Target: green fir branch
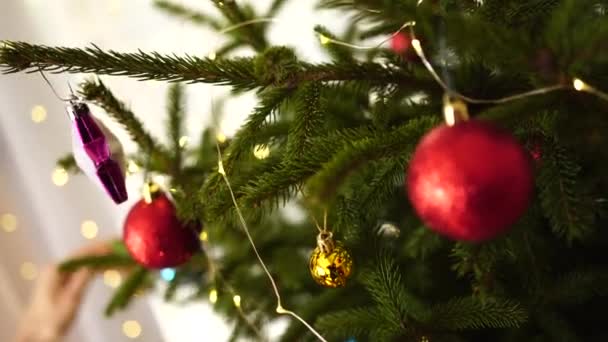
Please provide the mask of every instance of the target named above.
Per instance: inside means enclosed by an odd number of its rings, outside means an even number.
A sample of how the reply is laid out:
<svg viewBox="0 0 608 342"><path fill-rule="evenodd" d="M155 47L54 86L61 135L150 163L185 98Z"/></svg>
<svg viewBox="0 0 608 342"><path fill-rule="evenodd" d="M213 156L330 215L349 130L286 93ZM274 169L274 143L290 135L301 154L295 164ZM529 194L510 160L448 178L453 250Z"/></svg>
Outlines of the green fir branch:
<svg viewBox="0 0 608 342"><path fill-rule="evenodd" d="M369 230L369 224L375 224L378 214L377 210L371 210L371 208L381 208L386 202L403 184L403 160L400 158L386 158L375 162L371 162L366 168L365 172L361 172L357 177L351 177L353 181L343 187L347 188L341 194L337 196L335 212L338 220L333 225L335 231L342 233L350 242L360 241L364 232L362 229Z"/></svg>
<svg viewBox="0 0 608 342"><path fill-rule="evenodd" d="M231 41L218 48L218 49L214 51L216 56L216 58L221 59L223 58L238 48L242 47L243 45L244 44L238 41Z"/></svg>
<svg viewBox="0 0 608 342"><path fill-rule="evenodd" d="M322 44L322 47L331 55L333 59L337 61L349 63L354 62L353 54L352 53L352 49L336 44ZM336 37L333 33L323 26L317 25L314 29L315 32L327 38L335 40L341 40Z"/></svg>
<svg viewBox="0 0 608 342"><path fill-rule="evenodd" d="M498 23L508 27L518 28L525 27L529 28L532 25L538 25L540 21L546 20L561 0L541 0L512 2L506 10L504 1L498 0L486 0L484 5L479 7L479 14L486 20L491 23Z"/></svg>
<svg viewBox="0 0 608 342"><path fill-rule="evenodd" d="M216 30L221 30L223 25L219 21L212 17L204 13L195 10L174 2L175 1L159 0L155 0L154 5L159 9L171 15L179 18L188 20L193 23L204 26L208 26Z"/></svg>
<svg viewBox="0 0 608 342"><path fill-rule="evenodd" d="M474 245L463 243L454 243L450 256L457 260L452 266L452 268L460 278L469 278L474 295L481 300L501 294L499 291L501 284L498 279L497 274L498 273L497 266L498 263L514 257L510 239L506 238L480 245ZM523 243L529 243L525 239ZM533 272L529 272L535 275Z"/></svg>
<svg viewBox="0 0 608 342"><path fill-rule="evenodd" d="M354 141L365 139L375 135L378 140L387 134L383 132L376 132L369 127L359 127L355 129L346 129L331 131L324 135L313 137L308 152L286 163L271 159L277 157L276 153L265 161L265 171L258 170L256 175L248 173L243 177L249 177L241 182L233 177L231 181L235 190L235 195L241 206L245 208L259 208L263 202L269 202L274 208L280 203L284 203L295 195L306 180L311 176L336 153L336 149L343 148L349 145ZM206 216L211 217L222 217L224 213L232 207L232 203L221 178L215 171L206 181L200 193L214 195L210 197L206 195L202 198L206 204ZM403 127L395 129L406 131ZM429 118L429 123L435 121ZM408 139L407 135L401 137ZM415 124L410 127L418 126Z"/></svg>
<svg viewBox="0 0 608 342"><path fill-rule="evenodd" d="M407 291L401 278L401 271L395 262L394 257L385 252L377 257L374 267L369 270L362 277L362 282L368 291L372 296L383 316L393 328L406 332L410 324L414 321L427 321L430 313L425 304Z"/></svg>
<svg viewBox="0 0 608 342"><path fill-rule="evenodd" d="M593 231L594 216L593 205L588 197L582 190L579 176L581 169L568 154L565 148L556 141L548 141L543 146L542 166L537 177L537 183L540 190L540 198L542 207L551 224L553 231L559 236L570 242L587 238Z"/></svg>
<svg viewBox="0 0 608 342"><path fill-rule="evenodd" d="M587 340L579 337L567 319L557 312L548 310L540 310L535 316L536 320L538 323L539 327L549 339L552 342L582 342Z"/></svg>
<svg viewBox="0 0 608 342"><path fill-rule="evenodd" d="M291 197L291 193L285 194L290 190L277 189L268 197L263 197L268 202L262 203L262 196L256 198L248 197L245 201L243 190L249 184L253 184L256 180L261 179L272 173L276 172L276 165L281 163L282 155L279 151L272 154L267 158L262 161L252 164L250 168L246 169L234 174L230 178L230 182L234 190L239 205L244 209L245 215L252 214L259 220L260 216L265 215L265 209L279 204L281 199L285 201ZM223 179L216 170L206 178L205 182L199 192L199 201L204 203L204 216L207 221L214 220L222 221L227 220L229 221L235 217L230 214L234 213L232 200ZM269 204L261 207L260 204ZM285 186L289 188L290 184Z"/></svg>
<svg viewBox="0 0 608 342"><path fill-rule="evenodd" d="M354 129L347 129L331 132L324 136L315 137L310 149L307 154L303 155L297 160L292 160L287 164L282 163L284 159L281 154L274 154L265 161L263 170L256 170L256 174L246 174L247 179L237 187L234 177L232 181L236 197L242 207L253 207L258 208L263 201L269 202L274 206L286 201L296 194L303 182L309 177L325 162L334 154L336 146L342 146L345 142L364 138L370 134L369 127ZM205 196L207 213L211 217L221 217L228 209L232 207L232 203L221 178L216 172L206 180L202 190L202 194L214 194L211 198Z"/></svg>
<svg viewBox="0 0 608 342"><path fill-rule="evenodd" d="M118 310L124 309L130 302L136 292L144 282L149 272L145 268L138 266L126 279L116 291L105 309L105 315L109 317L113 315Z"/></svg>
<svg viewBox="0 0 608 342"><path fill-rule="evenodd" d="M424 260L446 244L446 240L442 239L439 235L431 230L427 227L419 227L411 231L407 238L403 249L408 256L414 259L420 260Z"/></svg>
<svg viewBox="0 0 608 342"><path fill-rule="evenodd" d="M331 161L325 163L321 169L308 183L314 193L320 198L327 199L334 195L340 186L350 174L370 162L378 159L397 156L397 158L407 158L421 137L429 130L436 125L438 121L435 117L424 117L412 120L406 124L391 131L376 131L363 139L345 142L341 150L332 157Z"/></svg>
<svg viewBox="0 0 608 342"><path fill-rule="evenodd" d="M274 207L285 203L299 192L299 186L310 173L310 171L303 169L290 169L284 166L280 166L272 171L265 174L244 186L240 190L242 203L247 206L259 207L264 202L268 201Z"/></svg>
<svg viewBox="0 0 608 342"><path fill-rule="evenodd" d="M271 4L267 13L268 18L269 17L273 17L283 8L287 1L288 0L273 0Z"/></svg>
<svg viewBox="0 0 608 342"><path fill-rule="evenodd" d="M75 159L72 153L69 153L57 161L57 166L62 168L68 172L69 173L77 174L82 172L77 164Z"/></svg>
<svg viewBox="0 0 608 342"><path fill-rule="evenodd" d="M268 119L272 114L277 112L282 103L287 100L294 90L289 88L268 88L258 95L260 99L258 105L250 115L245 123L232 139L228 148L225 154L226 158L224 164L226 172L230 174L234 162L240 159L243 154L250 153L256 143L258 143L258 132L267 123Z"/></svg>
<svg viewBox="0 0 608 342"><path fill-rule="evenodd" d="M437 92L439 88L431 79L421 79L415 78L411 72L403 69L389 67L373 62L359 62L357 63L330 63L314 64L302 63L302 71L287 79L285 84L293 86L308 81L368 81L371 85L386 86L393 84L397 84L415 88L420 91L425 91L425 90Z"/></svg>
<svg viewBox="0 0 608 342"><path fill-rule="evenodd" d="M546 291L545 298L548 303L571 306L584 303L596 297L604 297L608 296L608 271L600 269L591 269L583 271L574 271L564 275L557 280L552 288Z"/></svg>
<svg viewBox="0 0 608 342"><path fill-rule="evenodd" d="M82 49L78 48L52 47L12 41L0 41L4 46L0 48L0 68L5 73L49 71L59 73L63 72L76 73L91 73L121 76L127 76L141 80L159 80L195 83L199 82L233 86L238 90L248 90L271 85L267 80L259 80L255 75L253 58L214 59L204 59L187 55L183 57L162 55L155 52L120 53L112 50L104 51L96 46ZM437 85L431 80L417 80L407 71L370 62L352 64L318 64L300 63L301 69L275 86L294 87L304 82L315 81L343 81L366 80L373 84L384 85L388 83L408 85L423 90L427 89L438 90Z"/></svg>
<svg viewBox="0 0 608 342"><path fill-rule="evenodd" d="M186 275L186 273L181 271L182 270L177 270L174 278L168 283L163 295L163 299L168 302L171 301L175 300L175 297L180 285L182 285L182 280Z"/></svg>
<svg viewBox="0 0 608 342"><path fill-rule="evenodd" d="M83 49L77 48L51 47L31 44L23 42L3 41L4 47L0 48L0 68L6 73L12 73L22 71L41 71L79 73L91 73L121 76L127 76L141 80L156 80L211 83L225 85L231 85L240 89L252 89L258 86L253 71L252 58L237 58L229 60L218 59L214 60L188 56L181 57L162 55L158 53L146 53L142 51L135 53L121 53L114 51L104 51L95 45Z"/></svg>
<svg viewBox="0 0 608 342"><path fill-rule="evenodd" d="M297 313L304 319L309 322L320 322L317 318L332 307L332 304L342 299L344 295L344 291L329 291L327 292L323 292L316 296L310 298L307 302L306 306ZM298 337L308 333L306 327L299 322L294 320L289 325L281 337L280 341L287 342L298 340Z"/></svg>
<svg viewBox="0 0 608 342"><path fill-rule="evenodd" d="M453 299L445 303L436 305L432 308L432 312L429 324L436 329L444 329L457 331L471 329L494 328L505 328L518 327L527 321L528 316L525 310L518 304L510 300L496 299L489 301L484 301L475 297L467 297Z"/></svg>
<svg viewBox="0 0 608 342"><path fill-rule="evenodd" d="M383 158L374 163L370 163L370 169L373 170L373 175L369 178L365 188L357 190L354 197L358 205L357 209L360 212L365 212L365 208L379 208L402 186L404 175L404 167L406 156L402 156L395 158L391 156L386 158Z"/></svg>
<svg viewBox="0 0 608 342"><path fill-rule="evenodd" d="M396 341L400 341L404 340L400 338L400 332L396 327L384 325L370 331L370 341L381 341L385 342ZM406 342L411 339L405 339Z"/></svg>
<svg viewBox="0 0 608 342"><path fill-rule="evenodd" d="M178 178L182 165L182 154L184 146L181 145L181 139L184 135L183 131L184 127L185 113L185 90L182 84L177 83L170 86L168 93L168 103L167 107L168 117L168 131L171 143L171 151L173 151L172 166L172 173L174 177Z"/></svg>
<svg viewBox="0 0 608 342"><path fill-rule="evenodd" d="M304 85L298 90L297 99L297 105L295 117L291 125L287 146L287 150L286 161L288 162L292 160L300 158L310 147L312 137L325 131L322 124L323 115L322 100L321 98L322 88L319 83L310 83Z"/></svg>
<svg viewBox="0 0 608 342"><path fill-rule="evenodd" d="M99 269L116 268L132 266L135 264L134 260L129 256L114 254L110 254L106 255L92 256L79 257L64 261L59 266L59 270L62 272L73 272L81 268Z"/></svg>
<svg viewBox="0 0 608 342"><path fill-rule="evenodd" d="M251 25L246 25L230 33L238 39L239 39L247 42L252 48L258 52L264 51L268 46L268 42L265 36L266 23L259 23ZM217 8L231 24L236 25L252 20L255 16L251 7L247 6L242 6L235 1L215 0L211 0Z"/></svg>
<svg viewBox="0 0 608 342"><path fill-rule="evenodd" d="M383 317L381 310L375 307L364 307L360 308L347 309L323 315L317 318L315 322L315 327L327 338L331 338L336 340L340 340L352 337L356 337L363 338L369 336L370 332L384 325L386 322Z"/></svg>

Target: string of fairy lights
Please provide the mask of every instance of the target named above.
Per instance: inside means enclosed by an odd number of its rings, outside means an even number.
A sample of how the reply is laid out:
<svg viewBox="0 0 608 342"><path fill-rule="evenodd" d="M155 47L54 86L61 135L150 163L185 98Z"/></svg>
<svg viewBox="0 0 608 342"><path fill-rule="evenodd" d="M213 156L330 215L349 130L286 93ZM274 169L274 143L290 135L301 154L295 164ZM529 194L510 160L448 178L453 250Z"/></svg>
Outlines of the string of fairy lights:
<svg viewBox="0 0 608 342"><path fill-rule="evenodd" d="M210 290L208 299L211 304L215 304L217 302L219 294L217 288L219 287L216 280L218 277L223 286L223 287L232 297L233 304L243 321L256 335L259 341L266 341L267 339L259 328L245 313L241 305L242 299L241 297L224 277L210 252L211 250L209 243L209 237L207 232L203 231L200 235L200 239L207 256L207 261L209 273L207 276L216 283L215 287Z"/></svg>
<svg viewBox="0 0 608 342"><path fill-rule="evenodd" d="M601 91L591 86L579 78L573 78L571 86L558 84L496 99L481 99L465 96L449 86L438 74L424 52L421 41L416 38L414 28L416 21L408 21L388 37L376 45L372 46L357 45L335 39L319 33L319 40L322 45L333 44L360 50L371 50L379 48L404 30L409 28L412 36L412 46L427 70L433 78L445 91L443 113L448 125L453 125L457 120L457 115L468 115L465 104L450 99L457 98L467 103L502 104L534 96L542 95L559 90L571 88L575 90L590 93L608 102L608 94ZM250 244L259 262L270 281L277 302L276 313L289 315L298 320L321 341L326 341L323 336L301 317L294 312L286 309L282 306L281 295L275 280L260 255L252 238L247 224L242 214L223 165L223 158L219 145L217 145L218 159L218 171L226 184L242 228L246 234ZM258 22L277 21L271 18L263 18L258 21L254 21L233 26L237 28ZM216 54L213 50L209 55L211 59L215 58ZM420 0L418 6L424 1ZM465 106L459 109L458 106Z"/></svg>
<svg viewBox="0 0 608 342"><path fill-rule="evenodd" d="M529 91L494 99L480 99L467 96L460 93L455 89L450 87L439 75L425 54L421 41L416 37L414 28L417 22L413 21L409 21L404 24L388 38L373 46L366 46L353 44L319 34L318 38L322 45L333 44L360 50L372 50L378 48L404 30L409 28L412 37L411 44L415 52L429 73L440 87L450 96L458 98L466 103L477 104L502 104L515 101L534 96L546 94L560 90L571 89L581 92L586 92L595 96L603 100L608 101L608 93L602 91L594 87L577 77L573 77L570 84L557 84L545 87L534 89ZM451 103L447 102L444 105L444 113L454 112ZM454 119L446 117L447 123L454 124Z"/></svg>
<svg viewBox="0 0 608 342"><path fill-rule="evenodd" d="M222 177L227 187L242 228L245 233L252 248L264 272L267 276L270 282L277 302L275 311L281 315L287 315L291 316L299 321L312 333L321 341L326 342L328 341L304 319L296 313L284 307L281 299L281 295L276 281L270 272L267 266L263 260L251 235L247 224L243 216L235 196L230 182L225 171L223 164L223 158L219 144L217 144L218 160L218 172Z"/></svg>
<svg viewBox="0 0 608 342"><path fill-rule="evenodd" d="M588 93L608 102L608 93L600 90L577 77L572 78L571 83L565 84L557 84L528 91L496 99L482 99L466 96L450 86L441 78L431 62L426 55L422 44L415 34L416 21L407 21L399 29L377 44L370 46L358 45L332 38L319 33L318 38L321 45L334 44L358 50L372 50L380 48L386 43L408 28L412 36L411 45L426 69L438 85L450 96L471 104L501 104L550 93L555 91L571 89L575 91ZM229 180L224 170L222 154L218 144L218 171L228 187L239 220L251 246L262 268L269 279L277 302L276 310L278 314L291 316L299 321L322 342L327 340L306 321L294 312L287 309L282 305L280 292L276 283L259 253L238 205ZM252 330L260 340L267 340L259 328L254 324L243 310L242 305L243 299L233 287L223 277L215 260L210 255L207 259L211 279L220 278L224 288L230 295L237 311L243 320ZM15 232L18 227L18 219L13 213L5 213L0 216L0 228L7 233ZM218 32L224 34L249 25L271 22L283 22L276 18L258 18L230 26ZM140 324L134 320L123 321L122 327L124 334L132 339L140 336L142 331ZM443 113L448 124L453 124L456 120L455 116L457 112L462 112L456 102L445 100ZM99 228L93 220L84 220L81 225L81 235L87 239L96 239ZM20 275L27 280L34 280L38 274L38 267L33 262L23 262L20 267ZM113 288L119 287L122 277L119 271L113 269L104 271L103 278L105 284ZM69 175L66 169L57 166L52 173L52 182L59 187L65 186L69 180ZM47 109L41 105L36 105L31 110L31 120L38 124L43 123L47 118ZM255 145L253 152L255 157L259 159L267 158L271 152L267 145ZM218 300L219 293L216 286L209 291L209 302L215 304ZM140 171L140 167L133 161L129 161L127 165L128 174L134 174ZM207 232L202 232L200 238L205 250L209 250L210 246ZM222 130L218 129L216 135L216 142L223 143L227 139ZM183 136L179 142L180 147L185 148L189 141L189 136ZM175 272L170 275L165 270L161 270L161 276L166 280L174 278ZM214 48L207 56L211 59L215 59L217 55ZM379 10L366 9L371 12L381 13ZM419 6L424 0L418 0Z"/></svg>

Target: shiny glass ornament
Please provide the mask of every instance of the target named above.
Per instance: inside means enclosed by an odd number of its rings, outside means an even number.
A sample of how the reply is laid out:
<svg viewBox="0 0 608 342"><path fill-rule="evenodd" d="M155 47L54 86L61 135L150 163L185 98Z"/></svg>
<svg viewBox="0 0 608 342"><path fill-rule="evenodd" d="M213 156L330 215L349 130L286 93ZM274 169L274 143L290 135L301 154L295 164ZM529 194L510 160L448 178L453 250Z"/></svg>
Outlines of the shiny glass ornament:
<svg viewBox="0 0 608 342"><path fill-rule="evenodd" d="M100 187L104 189L116 204L125 202L128 198L124 174L124 153L118 139L98 120L92 114L86 103L74 100L70 100L67 111L72 122L72 141L73 153L76 163L84 173Z"/></svg>
<svg viewBox="0 0 608 342"><path fill-rule="evenodd" d="M332 240L331 233L326 232L322 232L317 239L317 246L311 255L309 263L309 269L314 280L320 285L331 288L343 287L352 272L353 260L350 254L340 242L336 243Z"/></svg>
<svg viewBox="0 0 608 342"><path fill-rule="evenodd" d="M433 230L452 239L475 242L491 239L507 231L527 209L533 189L533 172L529 155L512 135L489 123L476 120L458 122L453 126L442 125L434 129L425 136L417 147L411 159L407 173L407 189L411 204L424 223Z"/></svg>
<svg viewBox="0 0 608 342"><path fill-rule="evenodd" d="M178 266L188 261L193 254L200 249L200 245L196 230L190 225L186 225L177 218L175 206L163 192L159 190L151 194L150 198L143 199L136 203L127 216L124 226L124 243L132 257L141 265L150 269L159 269Z"/></svg>

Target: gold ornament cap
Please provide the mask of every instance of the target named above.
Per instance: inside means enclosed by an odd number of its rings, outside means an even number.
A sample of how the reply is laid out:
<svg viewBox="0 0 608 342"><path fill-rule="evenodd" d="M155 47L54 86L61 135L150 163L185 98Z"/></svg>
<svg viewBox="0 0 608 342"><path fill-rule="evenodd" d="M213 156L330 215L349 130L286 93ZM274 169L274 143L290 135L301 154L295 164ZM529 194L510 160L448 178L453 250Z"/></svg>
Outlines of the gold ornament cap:
<svg viewBox="0 0 608 342"><path fill-rule="evenodd" d="M455 96L445 92L443 99L443 112L446 123L448 126L452 126L459 122L468 121L469 117L468 108L466 103L461 99Z"/></svg>
<svg viewBox="0 0 608 342"><path fill-rule="evenodd" d="M160 195L162 194L162 190L158 184L151 181L148 181L143 185L142 190L142 196L145 202L149 204Z"/></svg>

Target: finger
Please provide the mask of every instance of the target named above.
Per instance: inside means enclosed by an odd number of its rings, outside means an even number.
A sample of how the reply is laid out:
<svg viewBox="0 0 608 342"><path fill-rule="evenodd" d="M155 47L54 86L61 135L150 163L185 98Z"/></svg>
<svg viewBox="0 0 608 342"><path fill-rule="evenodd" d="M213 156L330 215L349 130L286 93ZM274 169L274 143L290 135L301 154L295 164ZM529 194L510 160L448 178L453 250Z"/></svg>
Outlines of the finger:
<svg viewBox="0 0 608 342"><path fill-rule="evenodd" d="M95 273L88 269L80 269L69 276L65 285L61 291L61 299L65 305L79 305L82 298L84 292L90 282L93 278L94 274Z"/></svg>
<svg viewBox="0 0 608 342"><path fill-rule="evenodd" d="M65 278L62 273L58 271L57 265L48 265L43 268L36 282L36 286L34 291L34 295L38 294L46 296L55 293L58 289L62 287Z"/></svg>
<svg viewBox="0 0 608 342"><path fill-rule="evenodd" d="M57 321L58 329L62 335L69 329L81 305L84 293L86 289L93 277L94 273L88 269L81 269L70 274L67 274L64 286L61 288L55 303L56 303L56 310L55 320Z"/></svg>

